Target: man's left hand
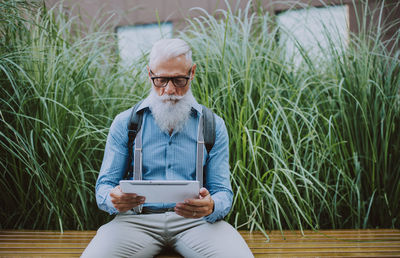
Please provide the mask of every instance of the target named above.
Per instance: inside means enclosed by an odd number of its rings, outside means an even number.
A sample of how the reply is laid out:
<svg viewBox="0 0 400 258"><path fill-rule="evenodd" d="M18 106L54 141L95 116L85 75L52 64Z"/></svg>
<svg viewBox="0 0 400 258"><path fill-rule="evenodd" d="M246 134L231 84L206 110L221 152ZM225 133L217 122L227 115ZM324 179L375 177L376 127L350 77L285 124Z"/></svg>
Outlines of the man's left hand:
<svg viewBox="0 0 400 258"><path fill-rule="evenodd" d="M208 215L212 213L214 209L214 201L213 201L209 192L206 188L201 188L199 194L199 199L188 199L183 203L177 203L175 209L175 213L186 218L200 218Z"/></svg>

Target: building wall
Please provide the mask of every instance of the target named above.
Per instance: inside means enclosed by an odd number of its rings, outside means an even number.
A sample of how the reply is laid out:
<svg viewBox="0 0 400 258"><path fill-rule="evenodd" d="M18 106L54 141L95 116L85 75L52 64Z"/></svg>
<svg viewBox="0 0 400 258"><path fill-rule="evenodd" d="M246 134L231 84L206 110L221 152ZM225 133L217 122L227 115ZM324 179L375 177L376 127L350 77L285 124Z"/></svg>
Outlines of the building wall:
<svg viewBox="0 0 400 258"><path fill-rule="evenodd" d="M73 0L65 0L64 5L67 9L72 10L72 14L80 14L85 22L90 23L94 17L103 21L111 18L117 26L140 24L156 23L160 20L173 22L175 26L184 23L185 18L198 16L202 13L198 8L206 10L209 13L213 13L219 9L227 9L226 2L222 0L128 0L82 0L78 2ZM266 10L273 13L282 11L293 8L301 8L307 5L316 6L323 6L320 0L291 0L287 1L275 0L266 0L262 1L258 1ZM233 10L244 9L248 1L227 0ZM339 4L342 3L351 4L354 0L326 0L324 4L329 5ZM50 7L55 5L59 0L45 0L46 4Z"/></svg>
<svg viewBox="0 0 400 258"><path fill-rule="evenodd" d="M82 18L85 22L90 23L94 17L104 22L111 17L112 23L118 26L122 26L138 24L145 24L156 23L159 21L168 21L173 23L175 27L180 28L184 27L185 18L200 16L201 10L194 10L191 8L203 9L209 13L211 13L218 9L227 9L225 1L217 0L111 0L82 0L78 3L73 0L65 0L64 5L67 9L72 11L72 14L80 14ZM237 5L235 0L230 0L231 5L236 7L244 8L246 3L243 1ZM46 4L50 7L55 5L59 0L45 0Z"/></svg>
<svg viewBox="0 0 400 258"><path fill-rule="evenodd" d="M185 19L189 17L195 17L203 14L199 9L203 9L209 13L214 13L218 9L228 9L225 0L111 0L82 0L78 2L75 0L64 0L64 7L74 15L79 14L83 21L88 24L92 23L94 18L99 24L109 20L114 28L121 26L156 23L159 21L168 21L173 23L174 29L181 29L185 27ZM278 13L290 9L308 6L322 7L328 5L348 4L349 13L349 26L350 32L359 33L359 22L356 16L363 17L363 8L360 0L269 0L255 0L254 2L261 4L264 9L271 13ZM400 49L399 42L395 45L394 40L391 40L393 34L399 31L400 25L395 23L393 26L394 21L400 17L400 1L396 0L369 0L367 9L374 10L383 3L386 3L382 13L383 20L386 23L384 39L389 41L388 47ZM248 1L227 0L233 10L244 9ZM381 14L372 12L366 16L370 19L367 23L375 24L379 21L378 16ZM45 0L46 5L50 7L54 6L59 0Z"/></svg>

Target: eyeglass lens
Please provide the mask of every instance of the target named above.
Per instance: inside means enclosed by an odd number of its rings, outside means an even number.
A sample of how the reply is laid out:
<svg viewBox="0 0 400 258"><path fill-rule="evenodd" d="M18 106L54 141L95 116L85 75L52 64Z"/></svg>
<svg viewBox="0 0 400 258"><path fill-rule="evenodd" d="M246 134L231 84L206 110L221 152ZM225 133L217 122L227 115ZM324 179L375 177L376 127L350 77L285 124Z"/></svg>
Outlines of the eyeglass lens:
<svg viewBox="0 0 400 258"><path fill-rule="evenodd" d="M157 87L165 87L168 83L170 79L176 87L185 87L187 83L188 79L189 78L181 77L174 77L172 78L164 77L153 78L154 85Z"/></svg>

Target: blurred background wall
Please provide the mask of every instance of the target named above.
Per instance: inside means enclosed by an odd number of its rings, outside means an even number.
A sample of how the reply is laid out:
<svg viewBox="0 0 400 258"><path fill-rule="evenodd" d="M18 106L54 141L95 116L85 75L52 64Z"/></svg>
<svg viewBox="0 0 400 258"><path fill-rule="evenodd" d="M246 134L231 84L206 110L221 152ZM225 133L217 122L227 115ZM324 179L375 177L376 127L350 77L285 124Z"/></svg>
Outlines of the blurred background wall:
<svg viewBox="0 0 400 258"><path fill-rule="evenodd" d="M83 0L78 2L71 0L64 0L64 8L73 16L77 15L88 25L95 22L99 24L105 23L109 25L108 30L113 30L117 33L118 41L118 46L122 59L131 60L148 50L152 44L161 37L173 37L176 31L184 29L188 18L194 18L205 14L204 11L218 17L218 10L225 10L230 7L233 11L240 9L244 10L249 1L229 0L225 1L217 0L94 0ZM389 51L400 50L400 42L395 42L393 36L400 28L399 24L394 21L400 16L400 1L396 0L280 0L259 0L253 2L249 12L259 11L266 12L275 17L277 22L283 25L295 35L300 42L312 50L314 45L321 44L323 34L319 40L316 36L325 26L346 41L353 33L358 34L362 24L367 24L366 28L372 28L379 24L382 28L382 37ZM45 0L46 6L52 8L60 0ZM367 17L368 20L364 21L359 17ZM369 15L363 15L365 11Z"/></svg>

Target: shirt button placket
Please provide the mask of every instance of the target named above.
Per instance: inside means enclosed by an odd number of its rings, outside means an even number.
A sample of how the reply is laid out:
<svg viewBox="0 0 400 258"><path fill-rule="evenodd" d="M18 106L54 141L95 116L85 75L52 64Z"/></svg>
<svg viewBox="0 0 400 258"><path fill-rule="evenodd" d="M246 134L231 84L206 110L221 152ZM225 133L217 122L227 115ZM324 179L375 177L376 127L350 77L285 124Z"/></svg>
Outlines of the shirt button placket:
<svg viewBox="0 0 400 258"><path fill-rule="evenodd" d="M167 150L166 165L167 163L166 170L166 179L169 180L173 179L173 175L171 171L172 164L170 163L173 162L173 157L172 142L172 138L170 138L168 142Z"/></svg>

